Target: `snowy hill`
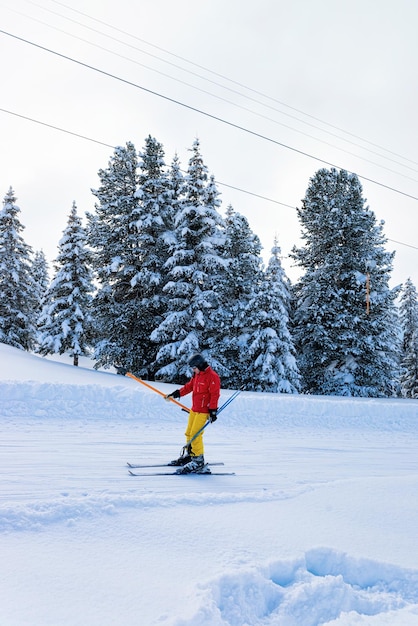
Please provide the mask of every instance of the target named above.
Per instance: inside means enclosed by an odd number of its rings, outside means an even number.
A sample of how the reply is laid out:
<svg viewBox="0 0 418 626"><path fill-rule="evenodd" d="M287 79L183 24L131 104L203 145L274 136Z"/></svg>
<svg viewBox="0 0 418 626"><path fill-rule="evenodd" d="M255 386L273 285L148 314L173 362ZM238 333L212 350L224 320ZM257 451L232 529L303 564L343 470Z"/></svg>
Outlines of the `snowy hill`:
<svg viewBox="0 0 418 626"><path fill-rule="evenodd" d="M179 454L183 441L186 413L130 378L92 370L87 360L81 368L39 357L0 344L1 501L0 506L1 553L0 624L7 626L116 626L120 625L209 626L291 626L418 625L418 499L418 401L289 396L243 392L205 432L206 460L225 462L225 471L234 471L236 476L129 476L125 461L166 462ZM174 388L162 383L154 385L164 391ZM232 393L223 389L221 403Z"/></svg>

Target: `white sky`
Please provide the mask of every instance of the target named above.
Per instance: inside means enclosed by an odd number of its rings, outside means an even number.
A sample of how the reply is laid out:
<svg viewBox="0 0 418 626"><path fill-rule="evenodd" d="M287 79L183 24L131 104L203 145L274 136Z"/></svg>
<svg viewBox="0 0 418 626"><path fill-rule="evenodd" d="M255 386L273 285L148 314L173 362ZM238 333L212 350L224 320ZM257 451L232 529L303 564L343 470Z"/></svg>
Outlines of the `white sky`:
<svg viewBox="0 0 418 626"><path fill-rule="evenodd" d="M277 234L287 275L292 279L297 275L286 257L294 244L299 244L300 226L294 207L299 206L313 174L325 164L296 152L300 151L360 175L366 200L378 219L384 221L389 250L396 250L392 284L398 284L410 276L418 287L418 181L417 126L418 3L413 0L260 0L256 3L245 0L176 0L109 1L105 0L0 0L0 28L15 37L0 33L1 108L109 145L100 145L0 111L0 192L2 200L11 185L16 193L26 242L36 250L43 249L50 263L54 258L74 200L81 215L95 207L90 189L98 186L97 170L107 167L114 146L132 141L139 151L149 133L163 144L168 165L177 151L185 170L194 138L200 138L203 159L218 181L276 201L272 202L219 185L224 209L231 203L235 210L244 214L262 241L266 260ZM16 39L16 35L251 131L246 132ZM398 190L401 194L367 181L364 177Z"/></svg>

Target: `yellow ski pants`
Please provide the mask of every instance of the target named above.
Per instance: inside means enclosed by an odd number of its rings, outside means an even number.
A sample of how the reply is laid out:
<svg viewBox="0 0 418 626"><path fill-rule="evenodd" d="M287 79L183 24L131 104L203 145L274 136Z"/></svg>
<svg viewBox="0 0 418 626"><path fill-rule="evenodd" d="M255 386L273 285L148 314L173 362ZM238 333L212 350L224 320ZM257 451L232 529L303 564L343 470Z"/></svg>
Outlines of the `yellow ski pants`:
<svg viewBox="0 0 418 626"><path fill-rule="evenodd" d="M185 434L187 443L191 440L196 433L204 426L208 418L209 413L201 413L190 410L189 415L188 422ZM191 445L192 447L192 455L195 456L204 455L203 432L196 438Z"/></svg>

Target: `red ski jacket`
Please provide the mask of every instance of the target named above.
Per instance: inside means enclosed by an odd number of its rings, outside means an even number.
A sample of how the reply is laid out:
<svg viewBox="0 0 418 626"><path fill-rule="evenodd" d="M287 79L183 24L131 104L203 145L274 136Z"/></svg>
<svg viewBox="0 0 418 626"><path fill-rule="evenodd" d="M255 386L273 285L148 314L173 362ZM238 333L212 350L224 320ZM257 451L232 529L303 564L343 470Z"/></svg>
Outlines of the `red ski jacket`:
<svg viewBox="0 0 418 626"><path fill-rule="evenodd" d="M180 396L184 396L193 391L192 398L192 410L201 413L209 413L209 410L218 408L218 402L220 394L220 379L217 373L208 366L204 371L200 371L193 376L191 380L180 389Z"/></svg>

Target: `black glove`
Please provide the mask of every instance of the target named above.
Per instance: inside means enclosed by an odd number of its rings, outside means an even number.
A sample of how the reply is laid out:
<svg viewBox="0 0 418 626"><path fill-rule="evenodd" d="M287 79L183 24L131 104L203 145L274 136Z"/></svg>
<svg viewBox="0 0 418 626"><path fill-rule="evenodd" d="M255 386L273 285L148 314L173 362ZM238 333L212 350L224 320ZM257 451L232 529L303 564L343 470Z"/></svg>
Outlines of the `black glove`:
<svg viewBox="0 0 418 626"><path fill-rule="evenodd" d="M120 375L125 376L128 370L126 368L122 367L117 367L116 370L118 375Z"/></svg>
<svg viewBox="0 0 418 626"><path fill-rule="evenodd" d="M178 390L176 390L171 393L164 396L165 400L168 400L169 402L170 398L172 398L176 399L180 398L180 391Z"/></svg>
<svg viewBox="0 0 418 626"><path fill-rule="evenodd" d="M209 412L209 419L211 423L215 422L217 419L217 409L210 409Z"/></svg>

